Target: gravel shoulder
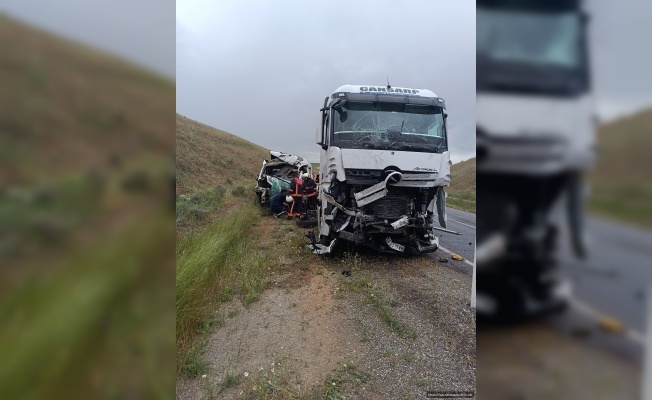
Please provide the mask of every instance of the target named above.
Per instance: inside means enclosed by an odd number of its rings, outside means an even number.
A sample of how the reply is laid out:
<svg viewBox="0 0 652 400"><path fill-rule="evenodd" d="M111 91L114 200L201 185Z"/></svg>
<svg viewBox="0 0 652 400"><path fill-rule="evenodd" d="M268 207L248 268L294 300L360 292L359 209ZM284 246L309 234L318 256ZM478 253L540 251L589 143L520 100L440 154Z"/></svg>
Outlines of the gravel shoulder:
<svg viewBox="0 0 652 400"><path fill-rule="evenodd" d="M530 400L557 399L641 399L641 368L625 359L617 357L602 349L588 345L584 340L560 333L556 328L537 323L533 323L515 327L488 327L479 330L477 338L478 348L478 367L481 372L478 376L477 389L483 399L491 400L506 399L526 399Z"/></svg>
<svg viewBox="0 0 652 400"><path fill-rule="evenodd" d="M374 391L383 398L425 398L426 391L453 392L475 392L475 314L469 304L471 289L471 277L444 264L439 264L426 257L414 259L363 257L352 271L351 277L343 279L346 293L342 300L347 313L357 324L356 337L369 345L369 351L359 359L359 366L371 374ZM404 332L393 325L395 321L405 327Z"/></svg>
<svg viewBox="0 0 652 400"><path fill-rule="evenodd" d="M223 305L216 313L216 324L203 349L202 358L207 364L206 373L194 378L179 377L177 381L177 399L304 398L425 398L426 391L475 392L475 316L470 307L471 276L429 257L390 257L363 253L345 254L337 258L323 258L310 254L301 235L306 232L295 227L293 221L268 219L260 236L275 238L260 243L270 248L270 270L267 288L260 300L246 307L235 301ZM277 254L273 248L276 242L284 242L283 250ZM443 252L438 257L451 257Z"/></svg>

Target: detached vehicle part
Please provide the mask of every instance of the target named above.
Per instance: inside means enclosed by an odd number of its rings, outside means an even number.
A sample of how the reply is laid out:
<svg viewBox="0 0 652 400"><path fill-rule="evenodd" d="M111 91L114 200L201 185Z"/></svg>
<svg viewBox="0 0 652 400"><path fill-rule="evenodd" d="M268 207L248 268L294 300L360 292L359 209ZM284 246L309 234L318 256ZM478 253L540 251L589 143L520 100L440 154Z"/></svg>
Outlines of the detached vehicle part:
<svg viewBox="0 0 652 400"><path fill-rule="evenodd" d="M311 173L313 167L306 160L300 157L276 151L270 151L270 160L264 160L257 181L255 189L256 199L259 204L265 206L269 205L269 200L275 195L285 189L289 189L292 179L289 175L294 169L303 172Z"/></svg>

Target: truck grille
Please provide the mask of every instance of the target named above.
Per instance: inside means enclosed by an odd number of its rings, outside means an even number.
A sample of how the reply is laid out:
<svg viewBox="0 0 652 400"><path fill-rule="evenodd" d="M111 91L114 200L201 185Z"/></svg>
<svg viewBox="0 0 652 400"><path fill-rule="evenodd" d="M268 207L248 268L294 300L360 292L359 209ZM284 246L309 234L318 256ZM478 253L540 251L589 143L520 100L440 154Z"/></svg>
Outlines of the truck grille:
<svg viewBox="0 0 652 400"><path fill-rule="evenodd" d="M365 211L370 214L390 218L397 218L408 213L409 209L409 205L412 198L411 196L386 196L369 204L365 207Z"/></svg>

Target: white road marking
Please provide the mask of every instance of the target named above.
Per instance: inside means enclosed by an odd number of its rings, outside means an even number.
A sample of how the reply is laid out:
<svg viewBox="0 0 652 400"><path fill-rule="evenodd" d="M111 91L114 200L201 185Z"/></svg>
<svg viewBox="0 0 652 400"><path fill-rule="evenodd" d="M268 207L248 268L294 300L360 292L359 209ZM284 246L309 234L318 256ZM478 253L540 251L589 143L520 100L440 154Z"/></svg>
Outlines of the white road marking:
<svg viewBox="0 0 652 400"><path fill-rule="evenodd" d="M472 225L468 224L465 223L454 219L449 217L447 220L453 221L466 226L471 228L476 229L476 227Z"/></svg>
<svg viewBox="0 0 652 400"><path fill-rule="evenodd" d="M644 334L634 330L627 330L625 336L626 336L631 340L645 347L646 345L646 340Z"/></svg>
<svg viewBox="0 0 652 400"><path fill-rule="evenodd" d="M452 255L458 253L455 253L447 249L442 246L439 246L439 250L440 249L443 251ZM464 262L469 265L471 266L475 265L464 257Z"/></svg>
<svg viewBox="0 0 652 400"><path fill-rule="evenodd" d="M575 309L583 313L588 316L597 320L601 320L609 317L608 316L596 310L588 304L584 303L579 300L575 298L571 298L569 302ZM645 347L645 335L635 330L625 327L624 336L632 341Z"/></svg>

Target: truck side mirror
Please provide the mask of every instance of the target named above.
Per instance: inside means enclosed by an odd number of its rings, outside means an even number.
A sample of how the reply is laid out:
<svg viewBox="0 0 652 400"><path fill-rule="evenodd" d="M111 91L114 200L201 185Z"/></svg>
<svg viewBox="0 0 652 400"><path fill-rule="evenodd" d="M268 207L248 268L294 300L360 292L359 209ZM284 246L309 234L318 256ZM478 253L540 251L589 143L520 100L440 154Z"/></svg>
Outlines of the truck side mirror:
<svg viewBox="0 0 652 400"><path fill-rule="evenodd" d="M325 151L328 147L328 143L327 145L324 135L324 123L326 118L326 114L324 110L322 109L320 114L319 115L317 125L316 139L316 143L322 147Z"/></svg>
<svg viewBox="0 0 652 400"><path fill-rule="evenodd" d="M316 129L316 133L315 140L316 144L321 145L323 144L323 120L324 110L319 113Z"/></svg>

